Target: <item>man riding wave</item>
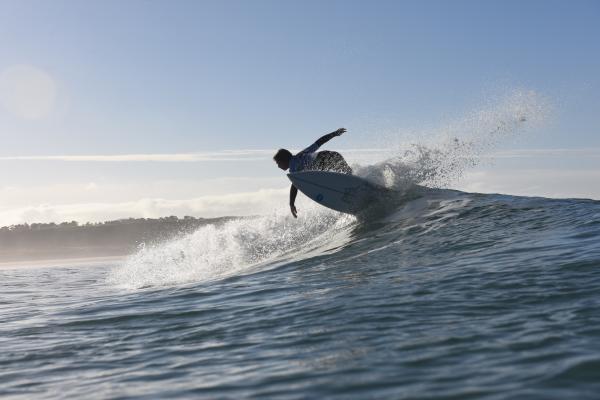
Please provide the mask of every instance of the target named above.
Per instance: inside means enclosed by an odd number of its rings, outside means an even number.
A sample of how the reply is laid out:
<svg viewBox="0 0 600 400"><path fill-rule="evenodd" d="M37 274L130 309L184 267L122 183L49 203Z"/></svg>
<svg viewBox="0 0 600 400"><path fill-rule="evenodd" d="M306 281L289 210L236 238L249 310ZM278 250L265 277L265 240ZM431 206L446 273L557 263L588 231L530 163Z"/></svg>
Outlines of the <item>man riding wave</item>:
<svg viewBox="0 0 600 400"><path fill-rule="evenodd" d="M290 173L313 170L328 171L338 172L348 174L352 174L352 170L342 155L334 151L324 151L316 152L320 147L334 137L342 135L347 129L341 128L333 132L323 136L310 146L293 156L289 150L283 149L279 149L273 158L279 168L285 171L289 168ZM297 219L297 211L295 205L295 199L297 195L297 188L292 184L290 190L290 198L289 202L292 215Z"/></svg>

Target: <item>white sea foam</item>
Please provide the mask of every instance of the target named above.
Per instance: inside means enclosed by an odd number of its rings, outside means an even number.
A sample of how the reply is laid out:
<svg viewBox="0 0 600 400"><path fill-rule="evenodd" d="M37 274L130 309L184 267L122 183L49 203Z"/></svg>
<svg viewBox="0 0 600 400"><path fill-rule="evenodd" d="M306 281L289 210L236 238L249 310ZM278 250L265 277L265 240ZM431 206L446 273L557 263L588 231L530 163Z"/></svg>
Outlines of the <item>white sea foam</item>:
<svg viewBox="0 0 600 400"><path fill-rule="evenodd" d="M340 214L318 206L299 202L299 212L298 219L293 219L286 207L276 211L270 215L234 220L218 226L208 225L200 228L191 234L187 234L172 240L151 246L147 245L142 247L119 266L110 272L108 280L113 285L128 288L173 285L211 280L242 273L257 264L275 259L282 256L305 251L313 244L322 245L329 242L333 232L343 230L354 223L354 218Z"/></svg>

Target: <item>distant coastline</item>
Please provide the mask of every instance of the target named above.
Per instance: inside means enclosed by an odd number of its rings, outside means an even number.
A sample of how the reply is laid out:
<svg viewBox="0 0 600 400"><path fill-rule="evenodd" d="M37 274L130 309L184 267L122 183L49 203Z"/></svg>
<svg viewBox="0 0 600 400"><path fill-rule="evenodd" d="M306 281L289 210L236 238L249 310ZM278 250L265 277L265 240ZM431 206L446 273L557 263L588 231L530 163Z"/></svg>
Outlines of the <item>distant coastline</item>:
<svg viewBox="0 0 600 400"><path fill-rule="evenodd" d="M44 260L92 259L99 258L117 258L126 256L134 252L142 244L149 245L164 241L182 234L190 233L202 226L210 224L218 225L240 217L198 218L187 216L181 218L172 216L155 219L139 218L133 218L95 223L80 224L76 221L57 223L38 223L14 225L0 228L0 264L18 264L30 262L38 263Z"/></svg>

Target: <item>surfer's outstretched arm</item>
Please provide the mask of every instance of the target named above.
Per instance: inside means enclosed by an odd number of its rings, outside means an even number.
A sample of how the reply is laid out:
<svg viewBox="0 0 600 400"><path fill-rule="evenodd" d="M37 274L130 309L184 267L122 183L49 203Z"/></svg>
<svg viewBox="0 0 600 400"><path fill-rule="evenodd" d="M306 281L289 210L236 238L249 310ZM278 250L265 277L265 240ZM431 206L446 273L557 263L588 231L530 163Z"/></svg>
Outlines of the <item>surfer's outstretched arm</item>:
<svg viewBox="0 0 600 400"><path fill-rule="evenodd" d="M347 130L344 128L339 128L339 129L333 132L323 136L316 141L315 144L320 147L320 146L324 144L330 140L334 137L342 135Z"/></svg>
<svg viewBox="0 0 600 400"><path fill-rule="evenodd" d="M289 201L290 207L291 212L295 219L296 217L297 219L297 211L295 205L295 201L297 194L298 190L297 189L294 185L291 185L290 192L290 197Z"/></svg>

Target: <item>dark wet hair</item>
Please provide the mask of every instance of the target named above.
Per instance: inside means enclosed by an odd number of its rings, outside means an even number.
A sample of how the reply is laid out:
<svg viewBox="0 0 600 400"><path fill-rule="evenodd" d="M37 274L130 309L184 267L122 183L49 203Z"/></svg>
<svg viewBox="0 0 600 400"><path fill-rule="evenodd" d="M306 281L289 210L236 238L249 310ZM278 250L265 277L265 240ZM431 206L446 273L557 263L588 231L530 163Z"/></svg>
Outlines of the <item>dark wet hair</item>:
<svg viewBox="0 0 600 400"><path fill-rule="evenodd" d="M293 154L289 151L285 149L279 149L273 158L276 162L284 161L288 161L291 159L292 155Z"/></svg>

